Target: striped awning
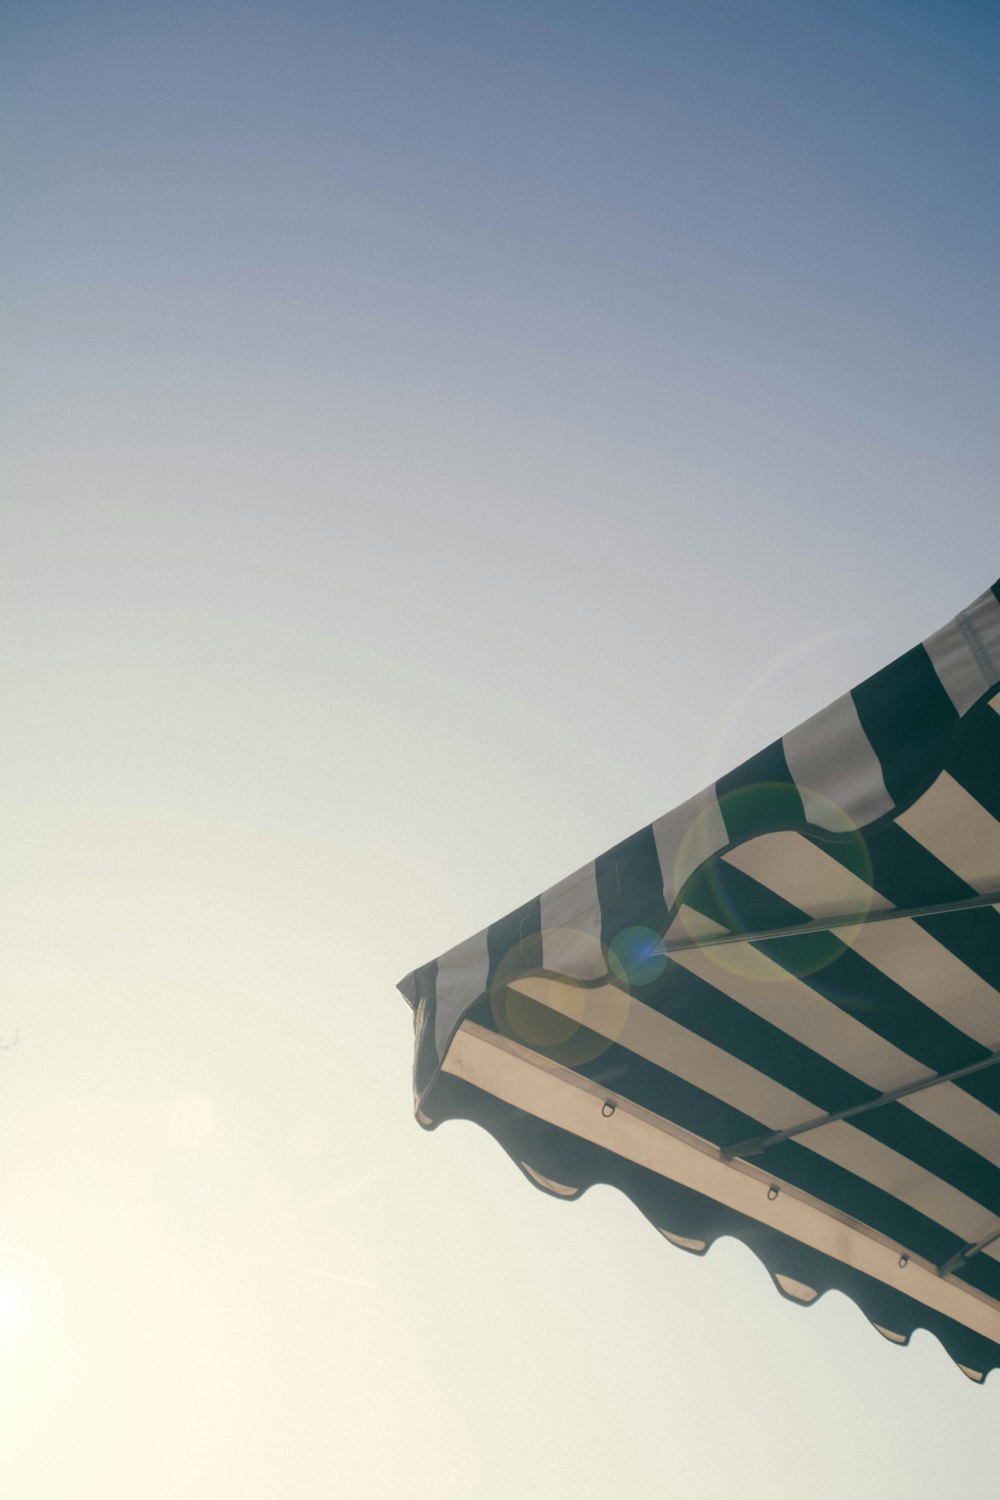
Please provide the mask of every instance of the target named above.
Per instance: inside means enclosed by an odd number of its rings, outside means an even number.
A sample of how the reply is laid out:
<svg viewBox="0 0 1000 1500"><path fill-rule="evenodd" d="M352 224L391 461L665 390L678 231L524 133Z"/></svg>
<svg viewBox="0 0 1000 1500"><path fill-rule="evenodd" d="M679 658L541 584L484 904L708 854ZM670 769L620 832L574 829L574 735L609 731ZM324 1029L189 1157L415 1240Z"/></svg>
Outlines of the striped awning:
<svg viewBox="0 0 1000 1500"><path fill-rule="evenodd" d="M672 1244L700 1254L720 1235L734 1235L755 1250L783 1294L807 1304L831 1287L848 1294L886 1338L904 1344L917 1327L932 1330L968 1376L980 1382L1000 1361L1000 830L1000 583L943 629L698 795L400 983L414 1011L416 1117L427 1129L456 1116L484 1125L538 1188L571 1199L598 1181L621 1188Z"/></svg>

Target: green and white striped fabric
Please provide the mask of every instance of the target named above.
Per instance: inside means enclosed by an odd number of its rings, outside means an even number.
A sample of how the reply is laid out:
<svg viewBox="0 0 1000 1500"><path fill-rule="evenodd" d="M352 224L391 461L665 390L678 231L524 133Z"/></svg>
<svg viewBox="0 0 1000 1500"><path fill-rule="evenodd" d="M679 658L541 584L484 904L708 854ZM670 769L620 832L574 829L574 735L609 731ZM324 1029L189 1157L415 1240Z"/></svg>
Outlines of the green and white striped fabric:
<svg viewBox="0 0 1000 1500"><path fill-rule="evenodd" d="M684 805L634 834L549 890L406 978L399 986L415 1012L415 1108L425 1128L461 1116L489 1129L537 1187L569 1199L600 1181L622 1189L670 1242L697 1254L726 1233L753 1247L784 1294L807 1304L832 1286L850 1295L885 1337L903 1344L918 1326L933 1331L966 1374L978 1381L1000 1362L1000 866L1000 583L943 629Z"/></svg>

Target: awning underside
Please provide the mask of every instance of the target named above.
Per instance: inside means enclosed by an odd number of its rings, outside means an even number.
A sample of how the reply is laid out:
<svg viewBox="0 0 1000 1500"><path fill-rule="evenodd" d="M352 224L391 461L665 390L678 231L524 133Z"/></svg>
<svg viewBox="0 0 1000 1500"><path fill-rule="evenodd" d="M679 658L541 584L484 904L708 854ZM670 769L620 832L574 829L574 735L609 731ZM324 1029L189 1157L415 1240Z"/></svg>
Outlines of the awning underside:
<svg viewBox="0 0 1000 1500"><path fill-rule="evenodd" d="M541 1189L571 1198L598 1181L618 1186L675 1243L700 1252L721 1234L733 1234L755 1249L785 1294L807 1303L832 1286L847 1293L886 1336L903 1343L917 1326L931 1329L972 1379L1000 1364L1000 1065L1000 858L1000 603L992 590L952 625L676 812L630 837L567 880L409 977L401 986L416 1009L418 1115L427 1126L461 1115L485 1126Z"/></svg>

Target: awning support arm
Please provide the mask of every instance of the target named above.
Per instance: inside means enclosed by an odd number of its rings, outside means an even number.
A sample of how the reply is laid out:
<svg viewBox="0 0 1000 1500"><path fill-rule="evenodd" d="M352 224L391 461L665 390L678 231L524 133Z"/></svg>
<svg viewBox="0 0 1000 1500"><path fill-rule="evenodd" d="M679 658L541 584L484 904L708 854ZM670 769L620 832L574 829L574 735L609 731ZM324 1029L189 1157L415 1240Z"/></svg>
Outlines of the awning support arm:
<svg viewBox="0 0 1000 1500"><path fill-rule="evenodd" d="M1000 1227L999 1227L977 1243L971 1243L964 1246L938 1268L938 1274L944 1277L960 1269L971 1259L983 1250L1000 1239Z"/></svg>
<svg viewBox="0 0 1000 1500"><path fill-rule="evenodd" d="M871 1100L820 1116L785 1129L760 1135L722 1148L721 1153L724 1159L757 1155L772 1146L835 1122L856 1117L890 1103L943 1083L956 1081L1000 1063L1000 1049L980 1060L943 1074L932 1075L888 1091Z"/></svg>
<svg viewBox="0 0 1000 1500"><path fill-rule="evenodd" d="M775 928L746 932L726 932L664 941L654 952L669 956L673 952L738 943L755 943L827 932L844 927L867 926L882 922L938 916L1000 905L1000 890L992 890L975 896L955 901L902 908L894 908L854 912Z"/></svg>

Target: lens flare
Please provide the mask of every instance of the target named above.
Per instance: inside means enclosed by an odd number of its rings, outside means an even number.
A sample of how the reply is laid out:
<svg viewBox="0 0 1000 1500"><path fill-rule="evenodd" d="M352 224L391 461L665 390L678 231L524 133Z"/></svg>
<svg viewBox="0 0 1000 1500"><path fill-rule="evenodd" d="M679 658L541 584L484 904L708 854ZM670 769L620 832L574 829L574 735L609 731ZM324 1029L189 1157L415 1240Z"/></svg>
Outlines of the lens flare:
<svg viewBox="0 0 1000 1500"><path fill-rule="evenodd" d="M499 1033L566 1066L579 1067L595 1061L621 1036L628 1018L629 994L618 982L616 965L599 939L585 930L562 928L543 931L541 947L546 962L542 965L527 963L525 946L517 943L498 965L490 993L491 1013Z"/></svg>
<svg viewBox="0 0 1000 1500"><path fill-rule="evenodd" d="M31 1322L36 1312L36 1300L32 1288L25 1282L9 1274L0 1276L0 1339L9 1340L22 1334Z"/></svg>
<svg viewBox="0 0 1000 1500"><path fill-rule="evenodd" d="M622 984L633 986L644 986L655 982L666 970L667 958L663 951L662 936L647 926L632 926L622 930L610 943L608 951L609 967Z"/></svg>
<svg viewBox="0 0 1000 1500"><path fill-rule="evenodd" d="M830 930L785 937L774 943L774 962L761 962L761 953L750 945L737 942L706 946L703 953L715 964L751 980L787 972L790 977L803 978L829 967L855 942L876 899L870 853L864 837L842 808L820 793L780 783L760 783L734 790L718 800L730 842L723 852L706 852L705 813L694 821L678 851L675 880L684 886L684 902L730 934L746 934L847 916L856 919ZM802 801L809 805L812 821L803 822Z"/></svg>

